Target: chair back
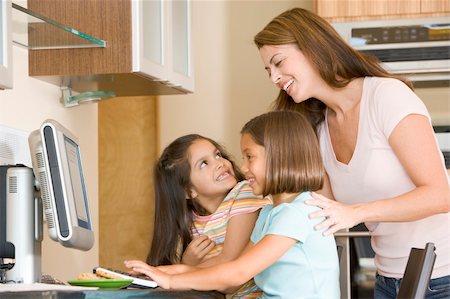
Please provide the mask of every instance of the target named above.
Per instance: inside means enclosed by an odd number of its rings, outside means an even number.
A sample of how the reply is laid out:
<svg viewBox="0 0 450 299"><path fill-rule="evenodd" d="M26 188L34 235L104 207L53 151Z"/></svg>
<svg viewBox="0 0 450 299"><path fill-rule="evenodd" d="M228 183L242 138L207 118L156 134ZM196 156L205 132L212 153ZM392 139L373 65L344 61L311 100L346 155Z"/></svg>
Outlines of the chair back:
<svg viewBox="0 0 450 299"><path fill-rule="evenodd" d="M404 275L401 282L399 292L396 299L424 299L428 288L432 272L436 257L435 251L435 247L433 243L427 243L424 249L412 248L408 260Z"/></svg>

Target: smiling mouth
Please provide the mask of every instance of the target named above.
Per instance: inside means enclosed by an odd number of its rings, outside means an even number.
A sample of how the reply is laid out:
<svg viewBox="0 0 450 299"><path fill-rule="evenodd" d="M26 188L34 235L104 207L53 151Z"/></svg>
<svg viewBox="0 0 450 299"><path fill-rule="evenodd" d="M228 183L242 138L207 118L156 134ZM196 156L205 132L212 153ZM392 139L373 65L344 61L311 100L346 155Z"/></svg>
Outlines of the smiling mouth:
<svg viewBox="0 0 450 299"><path fill-rule="evenodd" d="M216 179L216 181L221 181L230 177L232 175L228 172L229 171L225 172L219 175Z"/></svg>
<svg viewBox="0 0 450 299"><path fill-rule="evenodd" d="M288 91L286 90L291 86L294 81L292 78L291 80L290 80L284 84L283 89L284 91Z"/></svg>

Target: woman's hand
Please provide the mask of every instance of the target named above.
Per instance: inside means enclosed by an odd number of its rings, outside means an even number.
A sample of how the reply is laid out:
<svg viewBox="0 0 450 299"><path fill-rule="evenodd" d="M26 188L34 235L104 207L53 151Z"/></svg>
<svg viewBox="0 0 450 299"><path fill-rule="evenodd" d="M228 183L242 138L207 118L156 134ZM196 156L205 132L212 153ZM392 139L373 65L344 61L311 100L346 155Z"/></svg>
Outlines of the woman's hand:
<svg viewBox="0 0 450 299"><path fill-rule="evenodd" d="M170 289L170 284L171 276L170 271L165 272L162 270L167 270L167 269L156 267L151 266L146 263L142 261L136 260L130 260L124 262L125 266L130 269L133 274L141 274L145 275L149 277L154 281L162 288L166 289Z"/></svg>
<svg viewBox="0 0 450 299"><path fill-rule="evenodd" d="M314 227L317 230L327 229L322 234L326 236L332 234L341 229L350 228L362 222L358 217L358 213L357 209L358 205L346 205L338 202L334 200L331 200L324 196L314 192L312 192L313 199L306 200L305 203L309 205L314 205L320 207L322 210L310 213L309 216L311 218L316 218L325 217L325 220Z"/></svg>
<svg viewBox="0 0 450 299"><path fill-rule="evenodd" d="M200 236L196 237L191 241L186 249L183 254L182 258L181 263L189 265L197 265L202 262L204 257L214 248L215 244L209 237L205 235Z"/></svg>

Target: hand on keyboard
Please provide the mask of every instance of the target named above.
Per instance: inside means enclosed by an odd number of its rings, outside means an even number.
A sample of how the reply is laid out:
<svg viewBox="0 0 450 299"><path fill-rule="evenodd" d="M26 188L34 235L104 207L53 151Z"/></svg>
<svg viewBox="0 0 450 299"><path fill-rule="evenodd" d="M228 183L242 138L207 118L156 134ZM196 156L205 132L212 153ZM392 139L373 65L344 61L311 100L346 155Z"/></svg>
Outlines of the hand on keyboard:
<svg viewBox="0 0 450 299"><path fill-rule="evenodd" d="M143 288L153 288L157 287L157 284L148 277L139 275L139 276L130 274L119 270L115 270L107 268L99 267L97 267L93 269L93 273L95 273L100 276L108 278L123 279L133 279L133 281L130 287Z"/></svg>

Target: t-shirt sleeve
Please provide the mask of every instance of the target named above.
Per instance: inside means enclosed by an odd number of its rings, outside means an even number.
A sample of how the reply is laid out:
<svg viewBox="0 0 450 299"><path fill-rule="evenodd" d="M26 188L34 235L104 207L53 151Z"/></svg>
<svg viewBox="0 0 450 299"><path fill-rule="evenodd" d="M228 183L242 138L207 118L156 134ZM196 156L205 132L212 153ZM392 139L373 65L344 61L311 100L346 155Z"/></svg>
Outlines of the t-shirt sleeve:
<svg viewBox="0 0 450 299"><path fill-rule="evenodd" d="M374 110L379 128L388 139L395 127L399 124L402 119L411 114L418 114L426 116L430 120L429 114L425 105L419 97L407 86L399 80L393 79L388 79L380 83L374 92L374 96L373 100Z"/></svg>
<svg viewBox="0 0 450 299"><path fill-rule="evenodd" d="M287 204L279 207L272 215L270 222L270 226L267 231L265 235L269 234L282 236L291 238L301 242L305 242L311 229L311 222L306 214L301 211L294 205Z"/></svg>
<svg viewBox="0 0 450 299"><path fill-rule="evenodd" d="M269 198L263 198L254 194L251 187L250 188L247 181L242 182L237 191L234 195L232 200L232 204L229 216L231 217L244 214L251 213L260 209L271 202Z"/></svg>

